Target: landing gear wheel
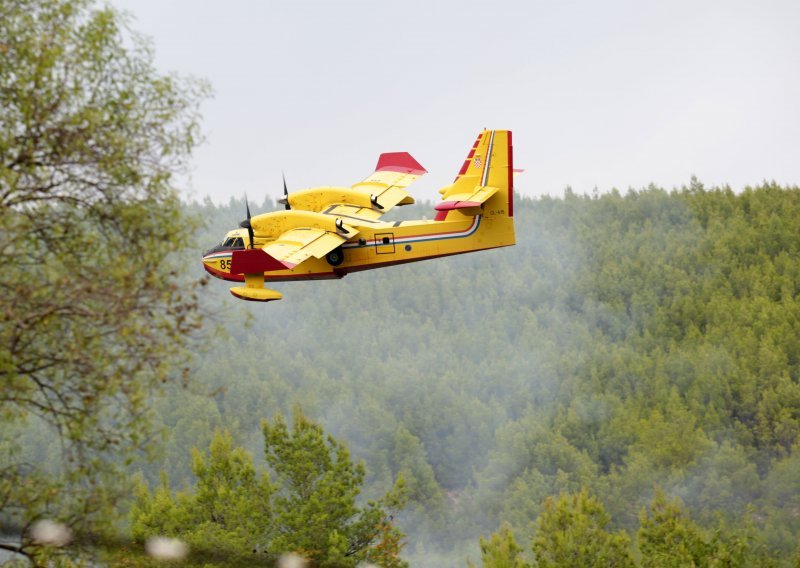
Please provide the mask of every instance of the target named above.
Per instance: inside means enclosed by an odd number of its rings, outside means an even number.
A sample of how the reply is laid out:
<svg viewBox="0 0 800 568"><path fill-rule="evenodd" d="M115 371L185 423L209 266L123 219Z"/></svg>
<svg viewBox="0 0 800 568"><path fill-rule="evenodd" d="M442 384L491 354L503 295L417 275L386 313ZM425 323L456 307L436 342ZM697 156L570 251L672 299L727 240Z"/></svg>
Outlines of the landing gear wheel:
<svg viewBox="0 0 800 568"><path fill-rule="evenodd" d="M342 264L344 260L344 256L342 247L340 246L333 250L328 253L325 257L328 263L333 266L338 266Z"/></svg>

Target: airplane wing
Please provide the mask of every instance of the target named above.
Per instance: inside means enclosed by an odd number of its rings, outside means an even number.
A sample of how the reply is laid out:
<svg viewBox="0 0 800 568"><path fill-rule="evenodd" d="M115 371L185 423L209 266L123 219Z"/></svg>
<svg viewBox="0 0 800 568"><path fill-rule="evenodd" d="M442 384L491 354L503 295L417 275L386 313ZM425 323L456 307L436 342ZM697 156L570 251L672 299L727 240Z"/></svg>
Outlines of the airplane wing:
<svg viewBox="0 0 800 568"><path fill-rule="evenodd" d="M321 258L349 239L339 234L316 228L293 228L283 233L275 240L263 247L264 252L274 259L279 261L288 268L292 268L310 257Z"/></svg>
<svg viewBox="0 0 800 568"><path fill-rule="evenodd" d="M427 172L411 155L405 152L381 153L374 172L364 180L352 186L352 189L374 197L373 203L383 212L387 211L394 206L414 203L414 201L404 189Z"/></svg>
<svg viewBox="0 0 800 568"><path fill-rule="evenodd" d="M415 203L405 188L427 171L406 152L381 154L374 172L368 177L350 188L338 187L322 187L306 189L292 193L277 202L289 205L294 209L339 216L362 222L373 223L394 206Z"/></svg>

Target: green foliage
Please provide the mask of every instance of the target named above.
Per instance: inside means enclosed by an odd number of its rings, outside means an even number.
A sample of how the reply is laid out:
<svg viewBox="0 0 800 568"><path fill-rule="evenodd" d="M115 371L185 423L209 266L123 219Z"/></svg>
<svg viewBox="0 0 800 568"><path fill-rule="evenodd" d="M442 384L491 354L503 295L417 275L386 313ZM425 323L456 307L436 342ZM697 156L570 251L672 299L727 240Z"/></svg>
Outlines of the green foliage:
<svg viewBox="0 0 800 568"><path fill-rule="evenodd" d="M766 538L771 548L779 550L787 556L794 554L795 558L800 558L797 535L800 531L800 473L800 452L797 445L794 450L789 456L776 461L764 482L765 487L764 506L763 512Z"/></svg>
<svg viewBox="0 0 800 568"><path fill-rule="evenodd" d="M630 551L630 538L624 530L612 533L605 530L610 522L610 518L597 499L588 495L587 491L569 495L563 493L556 499L549 498L545 501L544 510L538 519L536 533L533 539L532 546L537 566L544 568L565 566L586 567L633 567L634 563Z"/></svg>
<svg viewBox="0 0 800 568"><path fill-rule="evenodd" d="M286 552L294 552L312 560L319 566L354 566L364 559L389 567L406 566L399 556L404 536L392 523L390 512L403 508L403 479L398 480L395 490L377 502L371 501L361 508L356 502L364 476L364 464L353 464L346 446L328 435L296 407L291 430L281 414L272 423L263 422L265 452L274 483L267 472L257 472L249 452L232 446L230 432L215 433L207 458L194 449L192 470L197 480L194 488L172 494L165 474L161 486L152 493L142 481L137 489L136 502L131 511L131 530L133 538L141 542L152 536L181 537L199 557L210 554L229 564L259 562L259 557L274 558Z"/></svg>
<svg viewBox="0 0 800 568"><path fill-rule="evenodd" d="M492 534L488 541L481 537L480 542L481 559L483 568L529 568L531 565L525 561L523 554L524 550L516 542L510 525L502 524L498 532ZM474 566L468 562L470 567Z"/></svg>
<svg viewBox="0 0 800 568"><path fill-rule="evenodd" d="M5 450L0 458L0 514L10 527L23 527L39 517L55 518L80 531L105 531L114 505L127 490L119 478L119 466L146 447L153 433L146 399L165 382L182 378L180 368L187 363L186 345L199 324L197 300L189 280L178 287L176 255L181 255L196 224L185 215L170 177L183 168L198 137L198 104L207 91L205 85L156 72L148 46L126 29L123 19L111 8L94 9L87 0L13 0L0 6L0 261L4 269L0 273L0 438ZM27 437L47 441L32 448L18 442ZM29 536L20 533L23 552L32 550ZM36 455L44 446L47 456Z"/></svg>
<svg viewBox="0 0 800 568"><path fill-rule="evenodd" d="M637 534L637 545L642 554L642 567L649 568L676 566L707 566L707 560L710 556L711 551L701 530L683 512L677 500L667 500L661 489L656 489L655 496L650 506L650 514L642 510L640 528Z"/></svg>
<svg viewBox="0 0 800 568"><path fill-rule="evenodd" d="M354 565L361 559L369 558L370 548L380 535L391 540L400 535L386 531L389 519L383 506L393 510L402 508L402 480L394 492L386 495L382 502L369 501L364 509L357 506L356 501L364 479L365 471L363 463L353 464L346 446L331 436L325 437L322 427L307 418L300 407L295 406L291 432L283 416L277 415L272 425L265 421L262 425L264 434L266 459L276 479L279 490L275 499L276 523L280 528L270 544L271 549L277 551L294 551L315 560L322 566L337 566ZM384 550L390 542L381 541L378 546Z"/></svg>
<svg viewBox="0 0 800 568"><path fill-rule="evenodd" d="M244 449L233 448L230 432L218 431L213 437L208 456L204 457L198 450L193 450L193 472L197 480L194 491L180 491L173 496L165 474L160 485L152 494L144 482L138 484L135 503L131 511L131 532L134 539L141 542L152 536L181 537L193 550L210 551L234 561L251 557L256 546L270 541L272 535L270 531L274 525L271 500L275 489L271 484L267 475L258 472L253 465L252 458Z"/></svg>
<svg viewBox="0 0 800 568"><path fill-rule="evenodd" d="M396 431L390 453L393 468L405 481L405 491L408 499L432 511L442 506L444 497L441 488L437 482L432 468L427 459L424 448L418 438L409 432L407 428L401 424Z"/></svg>
<svg viewBox="0 0 800 568"><path fill-rule="evenodd" d="M661 489L657 487L655 496L649 507L650 514L644 509L641 514L641 525L637 534L637 545L641 553L641 567L646 568L654 568L678 566L717 567L751 566L754 559L749 556L748 543L739 537L728 542L723 541L719 534L710 535L695 524L681 507L678 499L668 500Z"/></svg>

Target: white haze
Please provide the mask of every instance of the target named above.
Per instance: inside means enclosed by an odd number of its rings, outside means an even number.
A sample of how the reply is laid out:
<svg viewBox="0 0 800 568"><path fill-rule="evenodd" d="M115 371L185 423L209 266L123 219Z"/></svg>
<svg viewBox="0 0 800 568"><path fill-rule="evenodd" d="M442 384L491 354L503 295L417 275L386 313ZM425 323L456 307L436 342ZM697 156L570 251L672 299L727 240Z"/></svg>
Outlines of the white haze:
<svg viewBox="0 0 800 568"><path fill-rule="evenodd" d="M568 185L579 193L646 186L650 181L667 188L686 183L693 174L709 185L727 183L736 189L768 179L791 185L800 181L800 106L800 38L795 29L800 17L800 4L792 1L743 2L678 1L665 3L614 0L607 2L328 2L111 0L113 5L134 15L133 28L152 37L159 68L209 79L217 95L203 107L207 143L197 152L191 179L182 181L189 196L224 202L245 192L257 200L281 193L280 170L285 170L290 189L319 185L349 185L369 174L380 151L409 150L431 173L414 185L414 194L429 199L452 178L477 132L484 127L513 129L517 165L527 170L516 184L527 195L558 194Z"/></svg>

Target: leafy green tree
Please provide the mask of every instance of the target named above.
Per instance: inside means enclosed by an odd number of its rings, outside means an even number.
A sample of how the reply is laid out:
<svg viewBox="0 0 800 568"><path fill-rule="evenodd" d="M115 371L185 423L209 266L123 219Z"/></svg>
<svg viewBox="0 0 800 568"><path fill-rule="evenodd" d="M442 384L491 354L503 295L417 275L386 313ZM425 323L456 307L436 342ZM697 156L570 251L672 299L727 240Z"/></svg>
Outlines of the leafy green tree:
<svg viewBox="0 0 800 568"><path fill-rule="evenodd" d="M318 566L354 566L364 559L391 568L407 565L399 556L405 537L392 523L392 512L400 509L404 503L402 478L398 480L394 490L379 501L372 501L360 508L356 502L364 476L363 464L353 464L346 446L324 433L321 427L306 417L298 406L295 411L291 430L281 415L263 425L267 461L274 478L266 471L257 472L249 453L241 448L233 448L230 433L216 431L207 457L193 450L193 472L197 480L193 488L173 493L165 475L159 488L151 492L145 483L140 483L131 512L132 537L139 542L154 536L176 537L186 541L199 559L210 553L225 563L251 563L293 552L313 560Z"/></svg>
<svg viewBox="0 0 800 568"><path fill-rule="evenodd" d="M711 552L702 531L683 511L677 499L667 500L662 490L657 487L654 498L650 505L650 515L644 509L640 516L640 528L637 534L637 544L642 556L641 566L648 568L675 566L707 566L707 559Z"/></svg>
<svg viewBox="0 0 800 568"><path fill-rule="evenodd" d="M635 565L630 552L630 539L624 530L612 533L605 530L611 519L596 498L589 496L585 489L580 492L572 494L561 494L557 499L549 498L545 501L544 510L538 519L536 533L533 539L532 546L537 566L544 568L565 566L586 567L631 567Z"/></svg>
<svg viewBox="0 0 800 568"><path fill-rule="evenodd" d="M480 538L480 547L482 564L483 568L528 568L531 566L523 557L523 548L518 545L515 539L510 524L504 523L497 532L492 534L489 539ZM467 563L471 567L474 565Z"/></svg>
<svg viewBox="0 0 800 568"><path fill-rule="evenodd" d="M640 517L641 524L637 536L637 545L641 553L641 565L645 568L653 568L679 566L720 567L748 566L753 563L750 553L748 540L737 535L726 539L719 532L709 533L693 522L677 498L668 500L662 491L658 486L648 512L643 510Z"/></svg>
<svg viewBox="0 0 800 568"><path fill-rule="evenodd" d="M198 324L198 311L192 285L177 283L175 257L183 252L195 226L182 213L172 176L183 168L198 137L198 104L208 91L203 84L156 72L150 49L142 39L127 30L122 17L111 8L94 9L90 0L9 0L0 6L0 264L0 383L0 433L8 449L0 457L0 513L11 526L23 527L40 517L56 518L78 531L103 529L116 501L126 492L116 467L148 443L153 434L147 412L147 397L165 381L180 378L187 342ZM16 443L25 429L41 429L59 440L60 454L43 461L29 460L28 449ZM2 545L25 553L32 548L26 532L18 545Z"/></svg>
<svg viewBox="0 0 800 568"><path fill-rule="evenodd" d="M214 435L207 457L194 448L192 470L197 480L194 490L177 492L173 497L165 475L160 487L151 493L144 482L138 485L135 503L131 511L131 532L134 539L141 542L152 536L180 537L194 550L212 551L232 562L252 557L253 551L271 540L274 527L271 499L275 490L266 474L255 469L251 456L243 448L233 448L230 433L218 430Z"/></svg>
<svg viewBox="0 0 800 568"><path fill-rule="evenodd" d="M441 488L437 482L432 469L425 457L425 452L419 439L408 431L406 427L402 425L395 431L391 454L394 467L403 477L405 481L406 493L410 501L419 505L423 505L432 511L443 506L443 497Z"/></svg>
<svg viewBox="0 0 800 568"><path fill-rule="evenodd" d="M776 461L766 479L764 485L766 489L765 506L763 513L765 518L764 525L765 533L768 546L774 550L779 551L782 556L792 554L800 560L800 540L796 536L800 531L800 517L798 513L800 507L800 444L798 444L791 455Z"/></svg>
<svg viewBox="0 0 800 568"><path fill-rule="evenodd" d="M274 474L278 489L274 503L277 526L281 528L269 546L273 551L293 551L313 559L323 566L355 566L360 560L369 559L372 546L384 549L388 543L379 539L382 535L394 539L397 534L386 533L383 528L391 518L383 508L398 509L403 505L402 479L395 490L379 502L371 501L363 508L357 505L356 498L360 492L365 473L363 463L353 464L346 446L331 436L326 437L321 426L307 418L301 408L295 406L291 430L282 415L276 416L272 424L263 421L266 460Z"/></svg>

